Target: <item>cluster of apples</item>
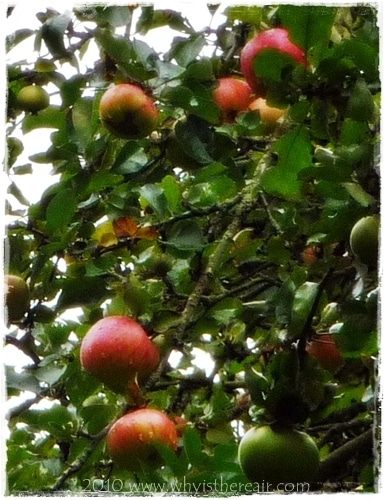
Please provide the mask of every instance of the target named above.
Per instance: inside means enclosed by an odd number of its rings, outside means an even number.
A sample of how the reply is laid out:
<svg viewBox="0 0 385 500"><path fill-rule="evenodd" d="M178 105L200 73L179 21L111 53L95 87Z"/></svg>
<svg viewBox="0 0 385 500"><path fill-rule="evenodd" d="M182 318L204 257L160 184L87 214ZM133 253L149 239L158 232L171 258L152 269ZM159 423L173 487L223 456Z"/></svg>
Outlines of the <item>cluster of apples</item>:
<svg viewBox="0 0 385 500"><path fill-rule="evenodd" d="M131 318L124 316L108 316L99 320L89 329L82 342L80 352L80 358L83 368L110 389L119 394L132 395L134 400L137 396L138 384L144 383L159 364L160 354L158 349L141 325ZM142 463L155 466L160 463L160 456L157 451L158 446L165 446L175 450L178 443L178 429L175 421L159 410L150 408L140 408L127 413L116 421L109 429L106 442L109 454L116 465L124 469L135 471L140 469Z"/></svg>
<svg viewBox="0 0 385 500"><path fill-rule="evenodd" d="M238 112L250 110L259 110L261 121L270 125L276 125L279 119L284 115L286 110L272 107L266 103L263 85L255 71L255 61L259 54L267 49L273 49L283 54L291 56L296 63L306 65L307 63L304 52L290 40L288 30L281 28L274 28L259 33L245 45L241 53L240 64L244 79L238 78L232 76L219 78L212 95L214 101L220 110L222 122L233 122ZM159 120L159 112L152 98L140 87L136 84L128 83L122 83L111 86L102 96L99 109L101 121L108 130L118 137L128 139L135 139L147 137L157 127Z"/></svg>

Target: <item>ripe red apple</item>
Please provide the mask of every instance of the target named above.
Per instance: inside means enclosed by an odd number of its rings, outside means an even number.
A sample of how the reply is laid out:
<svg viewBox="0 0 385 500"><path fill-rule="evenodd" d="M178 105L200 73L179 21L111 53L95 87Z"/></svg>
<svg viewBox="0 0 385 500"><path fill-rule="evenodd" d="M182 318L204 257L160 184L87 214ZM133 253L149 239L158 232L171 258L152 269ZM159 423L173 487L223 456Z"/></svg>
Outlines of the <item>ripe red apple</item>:
<svg viewBox="0 0 385 500"><path fill-rule="evenodd" d="M244 76L252 89L259 95L263 95L263 89L259 79L255 72L253 65L255 59L264 49L275 49L279 52L291 56L295 62L306 66L307 62L304 51L290 40L288 31L283 28L273 28L268 30L260 32L245 45L241 52L240 60L241 70Z"/></svg>
<svg viewBox="0 0 385 500"><path fill-rule="evenodd" d="M230 77L223 77L218 80L218 85L213 92L213 100L220 109L222 113L222 119L226 122L233 122L238 112L247 110L253 99L252 91L247 82L238 78Z"/></svg>
<svg viewBox="0 0 385 500"><path fill-rule="evenodd" d="M116 421L109 430L106 443L108 452L112 459L118 467L128 470L135 471L140 470L142 464L156 467L161 465L161 459L156 447L157 443L163 445L175 450L177 446L178 440L177 430L172 420L159 410L146 408L141 408L125 415Z"/></svg>
<svg viewBox="0 0 385 500"><path fill-rule="evenodd" d="M136 378L140 382L146 379L156 368L160 359L159 351L149 338L144 329L133 319L123 316L109 316L100 320L91 327L82 341L80 352L81 363L84 369L110 388L119 393L127 393L129 387Z"/></svg>
<svg viewBox="0 0 385 500"><path fill-rule="evenodd" d="M251 102L248 108L252 111L259 111L261 121L265 124L269 126L270 130L274 128L278 125L278 121L285 115L287 109L277 108L268 105L265 99L260 97Z"/></svg>
<svg viewBox="0 0 385 500"><path fill-rule="evenodd" d="M321 334L323 335L318 335L307 345L306 350L310 355L316 358L320 366L326 370L335 373L342 365L344 361L341 353L336 345L334 338L331 334Z"/></svg>
<svg viewBox="0 0 385 500"><path fill-rule="evenodd" d="M159 118L159 112L152 99L138 86L133 84L123 83L114 86L108 89L102 96L99 107L100 118L104 126L111 132L119 137L127 139L134 139L143 138L150 134L157 126Z"/></svg>

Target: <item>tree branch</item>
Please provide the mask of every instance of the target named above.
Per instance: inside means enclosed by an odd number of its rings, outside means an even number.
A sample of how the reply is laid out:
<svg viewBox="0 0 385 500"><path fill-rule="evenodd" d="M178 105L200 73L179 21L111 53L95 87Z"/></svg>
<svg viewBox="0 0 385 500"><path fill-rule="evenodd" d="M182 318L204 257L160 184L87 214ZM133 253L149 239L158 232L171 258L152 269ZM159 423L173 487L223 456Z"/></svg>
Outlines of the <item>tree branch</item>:
<svg viewBox="0 0 385 500"><path fill-rule="evenodd" d="M64 471L62 475L58 478L55 484L49 489L45 491L53 492L61 490L67 480L81 470L81 469L100 443L106 436L112 424L106 426L103 430L94 436L90 445L83 454L76 460L72 464L69 468Z"/></svg>
<svg viewBox="0 0 385 500"><path fill-rule="evenodd" d="M322 482L334 479L341 473L341 467L350 459L357 454L361 454L365 452L369 452L373 451L374 441L373 429L369 429L354 439L349 441L330 454L320 465L317 481Z"/></svg>

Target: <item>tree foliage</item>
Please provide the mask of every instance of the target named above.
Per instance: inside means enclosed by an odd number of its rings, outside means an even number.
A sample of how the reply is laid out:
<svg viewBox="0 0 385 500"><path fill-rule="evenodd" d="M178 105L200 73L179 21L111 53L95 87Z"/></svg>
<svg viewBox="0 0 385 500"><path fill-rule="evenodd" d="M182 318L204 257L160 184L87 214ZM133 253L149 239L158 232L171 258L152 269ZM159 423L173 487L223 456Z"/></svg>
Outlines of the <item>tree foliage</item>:
<svg viewBox="0 0 385 500"><path fill-rule="evenodd" d="M9 53L27 38L34 44L34 60L9 62L7 103L8 173L6 254L8 272L23 277L30 287L30 310L19 324L8 325L5 343L28 356L29 362L20 367L7 366L6 381L9 398L23 396L8 411L7 474L8 492L127 492L134 484L184 484L194 494L210 493L216 480L226 494L234 483L242 494L249 482L237 462L237 445L245 430L256 424L281 420L307 432L316 440L321 456L320 480L314 488L323 491L372 491L376 488L378 444L373 430L377 416L377 271L358 262L349 247L350 230L359 218L379 212L379 34L375 9L369 6L336 7L279 5L274 7L230 6L221 26L196 31L178 10L159 10L152 6L93 6L60 12L48 9L37 14L41 26L35 30L25 27L6 39ZM187 420L178 451L161 450L165 466L155 470L149 466L136 473L118 471L105 450L106 431L119 416L139 405L105 388L80 367L79 352L82 337L99 318L113 314L134 317L162 349L162 362L141 390L141 404ZM294 42L304 49L311 68L287 65L280 54L271 52L258 60L258 70L265 80L268 104L288 109L284 121L266 136L258 112L240 112L233 123L222 123L211 94L219 77L239 74L239 54L248 39L261 30L276 26L287 27ZM112 82L138 83L154 100L162 116L158 129L147 138L134 140L117 139L101 125L98 110L100 98ZM334 374L322 368L305 350L314 336L332 331L345 363ZM31 83L40 85L50 93L51 105L36 114L22 112L17 105L17 92ZM23 174L38 178L41 165L50 165L57 180L32 204L17 184ZM49 129L50 145L43 151L37 142L27 164L22 164L14 140L19 133ZM166 25L173 31L169 51L161 53L145 38ZM175 164L166 153L171 133L188 162ZM88 54L96 49L98 56L82 70ZM204 7L216 14L215 4Z"/></svg>

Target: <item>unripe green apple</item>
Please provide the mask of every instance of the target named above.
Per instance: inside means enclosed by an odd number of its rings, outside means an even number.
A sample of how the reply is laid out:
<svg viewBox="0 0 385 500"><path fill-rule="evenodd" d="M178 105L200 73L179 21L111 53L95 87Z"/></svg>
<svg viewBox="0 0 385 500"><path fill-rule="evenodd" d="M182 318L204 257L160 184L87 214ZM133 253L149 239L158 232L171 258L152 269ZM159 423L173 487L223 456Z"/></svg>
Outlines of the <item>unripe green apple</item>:
<svg viewBox="0 0 385 500"><path fill-rule="evenodd" d="M274 49L283 54L291 56L296 63L307 65L307 62L304 51L290 40L289 33L285 28L273 28L265 31L262 31L249 41L242 50L240 58L241 70L243 74L250 86L257 95L263 96L264 90L259 78L254 69L254 61L258 55L266 49Z"/></svg>
<svg viewBox="0 0 385 500"><path fill-rule="evenodd" d="M12 323L20 321L28 310L30 298L30 292L27 284L24 279L16 275L4 275L5 293L5 305L8 322Z"/></svg>
<svg viewBox="0 0 385 500"><path fill-rule="evenodd" d="M48 107L50 103L50 99L48 93L41 87L37 85L29 85L22 88L17 96L17 103L18 107L24 111L33 113L34 114Z"/></svg>
<svg viewBox="0 0 385 500"><path fill-rule="evenodd" d="M113 424L108 433L106 442L108 452L112 459L118 467L132 471L136 471L140 470L142 466L159 467L162 463L161 458L157 450L156 445L163 445L175 450L178 443L178 435L174 422L166 415L159 410L147 408L143 408L134 411L123 416Z"/></svg>
<svg viewBox="0 0 385 500"><path fill-rule="evenodd" d="M153 101L139 86L133 84L123 83L111 87L104 93L101 99L99 109L101 121L106 128L116 136L127 139L135 139L144 138L154 131L158 124L159 118L159 112Z"/></svg>
<svg viewBox="0 0 385 500"><path fill-rule="evenodd" d="M157 366L160 360L160 355L158 349L152 342L143 328L133 319L123 316L108 316L96 322L87 333L82 342L80 352L81 363L84 369L114 391L119 393L128 394L130 385L137 379L140 383L147 379Z"/></svg>
<svg viewBox="0 0 385 500"><path fill-rule="evenodd" d="M15 162L18 156L23 152L24 148L22 141L16 137L11 136L7 138L8 156L8 162L9 166L12 166Z"/></svg>
<svg viewBox="0 0 385 500"><path fill-rule="evenodd" d="M378 215L371 215L362 218L357 221L353 227L350 234L350 246L353 253L361 262L372 268L376 268L378 263L379 243L379 237L380 219Z"/></svg>
<svg viewBox="0 0 385 500"><path fill-rule="evenodd" d="M265 487L269 483L272 490L278 487L282 482L282 488L284 484L309 483L315 480L319 465L319 453L316 444L308 434L289 428L276 428L267 425L251 428L243 437L239 445L238 454L241 467L249 480L260 484L264 482Z"/></svg>
<svg viewBox="0 0 385 500"><path fill-rule="evenodd" d="M224 77L219 79L216 87L213 92L213 100L222 112L222 118L224 122L230 122L234 121L237 114L242 111L246 111L253 99L252 90L246 81L233 77Z"/></svg>

